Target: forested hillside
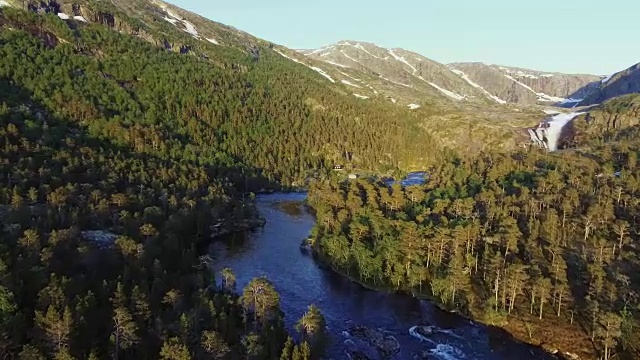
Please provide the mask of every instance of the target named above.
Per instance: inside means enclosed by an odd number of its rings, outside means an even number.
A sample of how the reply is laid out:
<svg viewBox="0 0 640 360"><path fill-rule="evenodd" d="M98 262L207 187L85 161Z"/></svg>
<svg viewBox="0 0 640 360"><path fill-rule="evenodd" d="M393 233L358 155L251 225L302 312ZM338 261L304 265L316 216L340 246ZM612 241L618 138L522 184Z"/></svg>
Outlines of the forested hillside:
<svg viewBox="0 0 640 360"><path fill-rule="evenodd" d="M568 146L582 146L592 144L601 144L612 141L621 141L636 140L638 137L638 126L640 123L640 95L636 94L630 94L611 99L591 109L585 114L579 117L573 121L568 129L569 134L568 141Z"/></svg>
<svg viewBox="0 0 640 360"><path fill-rule="evenodd" d="M266 187L269 183L300 184L312 173L325 171L343 160L345 151L353 154L354 166L369 169L391 168L417 160L438 150L426 132L414 125L418 121L407 111L385 104L369 103L365 105L325 86L309 69L294 64L266 48L262 50L258 61L238 50L226 49L238 56L229 56L229 70L214 66L205 59L168 52L133 37L121 35L101 26L80 24L72 31L65 22L52 15L41 16L5 9L0 16L3 24L0 75L28 92L23 101L38 101L55 115L81 125L90 135L141 153L172 159L184 159L210 166L216 174L232 177L242 172L255 179L252 188Z"/></svg>
<svg viewBox="0 0 640 360"><path fill-rule="evenodd" d="M399 185L387 186L384 182L364 179L339 183L317 182L310 190L309 203L316 211L318 220L310 239L319 257L336 269L370 286L403 290L432 299L444 307L457 310L475 319L505 328L522 340L577 354L584 358L638 358L640 351L638 296L640 291L638 233L640 226L640 174L638 160L640 147L637 137L630 141L595 146L587 153L575 151L558 154L545 154L535 151L503 155L488 153L457 160L435 168L429 175L427 184L403 188Z"/></svg>
<svg viewBox="0 0 640 360"><path fill-rule="evenodd" d="M407 112L385 104L359 104L357 100L329 89L306 68L295 65L264 47L259 59L230 48L219 57L229 66L214 66L206 59L168 51L131 36L123 35L98 25L64 21L51 14L40 15L4 8L0 9L0 191L0 359L188 359L197 358L300 359L317 358L322 352L322 316L312 307L299 326L303 342L288 342L277 293L266 279L258 278L236 296L232 271L226 270L217 283L201 250L212 235L260 225L248 191L304 184L308 176L326 174L346 151L353 153L353 166L374 170L394 169L398 163L436 157L439 151Z"/></svg>

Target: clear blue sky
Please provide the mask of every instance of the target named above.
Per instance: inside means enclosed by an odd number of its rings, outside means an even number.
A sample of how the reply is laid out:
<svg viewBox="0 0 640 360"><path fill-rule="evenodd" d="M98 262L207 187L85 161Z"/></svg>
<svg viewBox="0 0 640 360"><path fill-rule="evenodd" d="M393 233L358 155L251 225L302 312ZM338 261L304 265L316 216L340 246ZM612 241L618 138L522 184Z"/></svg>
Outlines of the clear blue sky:
<svg viewBox="0 0 640 360"><path fill-rule="evenodd" d="M372 42L385 47L399 47L414 51L440 62L477 61L549 71L580 73L607 74L618 71L640 62L640 21L640 0L390 0L326 0L322 1L296 0L169 0L174 4L218 22L233 26L259 37L290 48L316 48L342 40L354 40Z"/></svg>

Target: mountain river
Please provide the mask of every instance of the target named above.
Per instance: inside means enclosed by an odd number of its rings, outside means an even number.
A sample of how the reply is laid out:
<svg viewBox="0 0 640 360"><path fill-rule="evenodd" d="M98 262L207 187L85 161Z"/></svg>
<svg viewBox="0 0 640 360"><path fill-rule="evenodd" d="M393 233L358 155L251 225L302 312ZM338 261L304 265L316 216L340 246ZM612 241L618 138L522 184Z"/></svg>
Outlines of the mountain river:
<svg viewBox="0 0 640 360"><path fill-rule="evenodd" d="M213 242L209 251L215 259L216 271L229 266L237 276L237 287L240 292L252 278L264 275L270 279L281 296L281 307L286 316L285 321L288 329L293 333L295 324L310 304L317 304L326 319L331 340L326 359L349 359L346 350L356 348L371 359L381 358L370 344L352 335L354 326L363 326L396 339L400 347L400 351L387 358L403 360L418 359L491 359L538 360L556 358L540 349L518 342L505 333L471 321L458 315L440 310L428 301L420 300L406 294L387 293L369 290L322 266L300 249L300 242L308 236L315 220L303 205L306 193L278 193L257 196L257 205L261 214L267 221L264 227L251 231L229 235ZM422 337L415 333L414 325L430 325L431 335Z"/></svg>

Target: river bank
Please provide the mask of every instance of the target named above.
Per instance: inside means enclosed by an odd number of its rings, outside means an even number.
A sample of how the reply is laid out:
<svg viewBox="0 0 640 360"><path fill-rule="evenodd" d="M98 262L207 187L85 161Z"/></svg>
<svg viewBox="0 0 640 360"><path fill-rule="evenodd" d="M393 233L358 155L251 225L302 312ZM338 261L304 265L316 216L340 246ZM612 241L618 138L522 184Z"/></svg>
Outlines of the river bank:
<svg viewBox="0 0 640 360"><path fill-rule="evenodd" d="M256 196L256 208L266 221L265 225L250 231L233 233L218 239L210 244L208 254L214 259L212 270L216 273L227 267L232 269L237 278L237 288L240 292L254 277L266 276L274 285L280 296L280 307L285 315L286 329L295 335L297 322L311 304L318 306L325 318L332 339L327 351L327 359L346 359L345 353L355 342L357 346L363 345L349 336L349 330L367 328L395 338L400 345L400 351L387 360L406 360L419 359L442 360L551 360L556 358L539 348L515 340L510 336L493 330L455 314L440 310L430 302L419 300L415 297L387 289L372 291L326 267L300 250L300 241L308 237L315 223L315 218L305 205L306 193L276 193ZM422 325L432 325L435 331L428 341L423 341L410 334L410 329Z"/></svg>
<svg viewBox="0 0 640 360"><path fill-rule="evenodd" d="M402 293L418 299L427 301L442 311L455 314L474 322L481 323L502 337L509 337L514 340L535 346L561 360L587 360L596 359L597 355L585 350L585 336L572 328L568 328L564 323L552 322L548 319L540 320L536 317L519 317L512 315L506 318L506 323L499 325L492 324L467 312L462 312L441 303L434 297L426 293L416 293L413 289L391 287L380 284L372 284L348 273L334 266L315 250L311 248L311 255L321 266L371 291L390 293ZM532 329L542 330L537 331Z"/></svg>

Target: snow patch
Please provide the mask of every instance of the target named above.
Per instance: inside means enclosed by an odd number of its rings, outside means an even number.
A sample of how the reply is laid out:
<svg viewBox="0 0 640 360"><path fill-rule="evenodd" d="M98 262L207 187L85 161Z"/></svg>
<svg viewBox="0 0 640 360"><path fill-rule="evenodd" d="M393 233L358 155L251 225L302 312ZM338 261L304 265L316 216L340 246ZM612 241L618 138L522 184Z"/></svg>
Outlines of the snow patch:
<svg viewBox="0 0 640 360"><path fill-rule="evenodd" d="M418 72L418 70L407 61L404 57L398 55L393 51L395 50L388 50L388 51L396 60L401 62L405 64L411 68L414 74Z"/></svg>
<svg viewBox="0 0 640 360"><path fill-rule="evenodd" d="M212 38L206 38L207 41L211 43L216 45L220 45L220 44L216 39Z"/></svg>
<svg viewBox="0 0 640 360"><path fill-rule="evenodd" d="M0 7L7 7L11 5L7 2L3 0L0 0Z"/></svg>
<svg viewBox="0 0 640 360"><path fill-rule="evenodd" d="M415 104L411 103L413 104L408 104L409 109L414 110L420 108L420 105ZM394 100L396 99L392 99L392 101Z"/></svg>
<svg viewBox="0 0 640 360"><path fill-rule="evenodd" d="M58 13L57 15L60 19L65 20L71 19L70 18L70 16L64 13Z"/></svg>
<svg viewBox="0 0 640 360"><path fill-rule="evenodd" d="M88 21L82 16L74 16L74 18L75 20L87 23Z"/></svg>
<svg viewBox="0 0 640 360"><path fill-rule="evenodd" d="M369 99L369 97L367 96L362 95L358 94L356 94L354 93L353 95L358 98L361 99Z"/></svg>
<svg viewBox="0 0 640 360"><path fill-rule="evenodd" d="M393 81L393 80L386 78L380 75L380 78L389 82L406 87L411 88L413 87L410 85L405 84Z"/></svg>
<svg viewBox="0 0 640 360"><path fill-rule="evenodd" d="M193 37L198 38L199 38L199 35L197 30L194 25L186 20L182 20L183 24L185 25L186 29L185 31L193 36Z"/></svg>
<svg viewBox="0 0 640 360"><path fill-rule="evenodd" d="M458 75L469 84L485 93L487 96L495 101L500 104L506 104L507 102L490 93L481 86L471 80L468 76L468 75L461 71L456 69L450 68L450 70L454 73Z"/></svg>
<svg viewBox="0 0 640 360"><path fill-rule="evenodd" d="M371 53L360 44L361 43L352 44L349 42L344 41L337 44L337 45L346 46L350 46L358 49L375 58L380 59L386 60L388 58L382 58Z"/></svg>
<svg viewBox="0 0 640 360"><path fill-rule="evenodd" d="M328 51L334 49L334 46L329 46L325 47L313 50L308 53L310 55L316 54L321 52Z"/></svg>
<svg viewBox="0 0 640 360"><path fill-rule="evenodd" d="M602 84L603 82L603 84L608 82L615 74L615 73L604 77L601 81Z"/></svg>
<svg viewBox="0 0 640 360"><path fill-rule="evenodd" d="M354 62L359 63L355 58L353 58L347 54L346 53L344 50L340 50L341 53L348 59Z"/></svg>
<svg viewBox="0 0 640 360"><path fill-rule="evenodd" d="M390 101L395 104L397 104L397 100L394 98L390 98Z"/></svg>
<svg viewBox="0 0 640 360"><path fill-rule="evenodd" d="M561 102L565 100L565 98L558 97L552 96L542 93L537 93L538 97L539 95L538 101L549 102Z"/></svg>
<svg viewBox="0 0 640 360"><path fill-rule="evenodd" d="M545 73L544 74L540 73L532 73L521 71L523 70L509 68L500 66L499 65L498 69L509 75L514 75L519 77L523 77L533 79L539 79L540 77L544 77L546 78L555 76L555 74Z"/></svg>
<svg viewBox="0 0 640 360"><path fill-rule="evenodd" d="M538 101L549 102L556 102L560 103L566 100L565 98L562 98L548 95L544 93L539 93L537 92L529 86L517 80L511 76L506 74L504 74L504 76L522 86L532 92L538 96Z"/></svg>
<svg viewBox="0 0 640 360"><path fill-rule="evenodd" d="M316 67L309 67L313 70L317 72L321 75L326 78L333 83L335 83L335 80L330 77L325 71L320 68Z"/></svg>
<svg viewBox="0 0 640 360"><path fill-rule="evenodd" d="M456 93L450 91L442 88L435 84L431 82L428 82L428 84L435 88L444 94L456 100L461 100L465 99L465 97Z"/></svg>
<svg viewBox="0 0 640 360"><path fill-rule="evenodd" d="M169 22L174 25L178 25L177 24L179 21L176 19L170 18L165 16L164 18L163 16L163 19Z"/></svg>
<svg viewBox="0 0 640 360"><path fill-rule="evenodd" d="M192 35L195 39L200 39L200 36L197 30L193 24L180 16L174 12L165 5L161 4L160 6L162 9L168 16L164 16L163 19L171 23L172 24L177 26L180 21L185 27L184 31Z"/></svg>
<svg viewBox="0 0 640 360"><path fill-rule="evenodd" d="M284 57L290 60L308 67L313 70L317 72L329 80L333 83L335 83L335 80L328 75L325 71L317 67L310 66L302 62L287 55L276 49L274 49L275 52Z"/></svg>
<svg viewBox="0 0 640 360"><path fill-rule="evenodd" d="M578 106L584 99L580 99L568 98L570 99L565 99L561 102L559 103L562 105L566 105L573 104L572 108L574 108Z"/></svg>
<svg viewBox="0 0 640 360"><path fill-rule="evenodd" d="M560 112L556 110L550 109L546 109L542 110L545 114L552 115L560 114Z"/></svg>
<svg viewBox="0 0 640 360"><path fill-rule="evenodd" d="M339 73L353 80L358 82L362 82L362 80L354 77L344 72L338 70Z"/></svg>
<svg viewBox="0 0 640 360"><path fill-rule="evenodd" d="M325 62L332 65L343 68L349 68L349 66L348 66L331 61L327 60L324 60L324 62Z"/></svg>
<svg viewBox="0 0 640 360"><path fill-rule="evenodd" d="M276 49L274 49L274 51L283 57L284 57L290 60L303 65L307 66L309 66L304 63L296 59L289 56L288 56L280 51Z"/></svg>
<svg viewBox="0 0 640 360"><path fill-rule="evenodd" d="M343 84L357 88L361 88L361 86L354 84L346 80L341 80L341 81Z"/></svg>

